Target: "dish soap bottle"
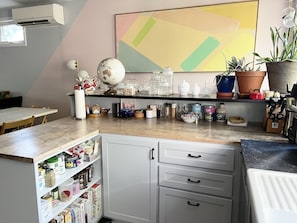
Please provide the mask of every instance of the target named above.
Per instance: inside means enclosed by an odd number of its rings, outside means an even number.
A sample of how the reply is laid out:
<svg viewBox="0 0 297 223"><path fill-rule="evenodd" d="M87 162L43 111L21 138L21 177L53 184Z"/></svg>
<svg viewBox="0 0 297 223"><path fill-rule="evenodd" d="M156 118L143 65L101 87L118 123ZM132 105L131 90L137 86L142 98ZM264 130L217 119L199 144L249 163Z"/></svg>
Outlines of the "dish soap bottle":
<svg viewBox="0 0 297 223"><path fill-rule="evenodd" d="M217 110L216 115L216 121L219 122L226 122L226 112L227 114L226 110L225 105L224 103L220 103L220 104Z"/></svg>

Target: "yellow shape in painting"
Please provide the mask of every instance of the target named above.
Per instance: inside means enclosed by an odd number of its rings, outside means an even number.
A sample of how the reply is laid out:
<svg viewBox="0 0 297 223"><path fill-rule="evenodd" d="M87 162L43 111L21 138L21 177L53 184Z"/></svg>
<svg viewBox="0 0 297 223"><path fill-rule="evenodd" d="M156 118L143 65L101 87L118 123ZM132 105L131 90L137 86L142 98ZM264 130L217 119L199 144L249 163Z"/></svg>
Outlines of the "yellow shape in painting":
<svg viewBox="0 0 297 223"><path fill-rule="evenodd" d="M243 28L255 29L257 21L257 19L258 1L248 1L250 2L234 3L226 4L222 5L218 5L208 6L202 7L202 10L218 15L234 19L240 22L240 26ZM241 10L244 8L246 10Z"/></svg>
<svg viewBox="0 0 297 223"><path fill-rule="evenodd" d="M219 38L222 43L221 48L217 50L220 52L219 54L215 53L211 55L205 63L201 64L200 68L201 70L205 70L222 71L221 67L225 67L225 57L228 61L232 56L236 55L238 57L247 57L251 56L252 52L251 51L251 47L254 43L254 37L250 32L250 30L239 30L232 35L232 34L224 35Z"/></svg>
<svg viewBox="0 0 297 223"><path fill-rule="evenodd" d="M193 46L197 47L209 36L205 33L203 33L193 29L183 26L156 19L156 22L153 27L150 27L150 31L146 33L146 35L138 45L133 44L133 42L141 30L140 28L134 29L132 25L131 29L123 36L122 40L127 44L157 64L162 67L170 66L174 70L180 70L180 64L191 54L194 49ZM135 24L135 27L143 27L146 23L150 17L143 16L138 18L137 24ZM178 43L180 51L176 52L176 45Z"/></svg>

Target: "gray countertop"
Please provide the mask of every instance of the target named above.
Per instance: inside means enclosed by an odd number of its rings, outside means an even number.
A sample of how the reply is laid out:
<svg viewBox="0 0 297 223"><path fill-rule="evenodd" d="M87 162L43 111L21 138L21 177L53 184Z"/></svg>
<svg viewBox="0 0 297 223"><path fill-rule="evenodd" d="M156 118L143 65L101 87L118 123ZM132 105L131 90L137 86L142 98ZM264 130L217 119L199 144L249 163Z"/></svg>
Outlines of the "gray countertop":
<svg viewBox="0 0 297 223"><path fill-rule="evenodd" d="M245 166L247 169L251 168L269 170L297 173L297 144L291 144L283 142L274 142L255 140L241 140L242 150L243 157Z"/></svg>
<svg viewBox="0 0 297 223"><path fill-rule="evenodd" d="M39 162L46 158L55 154L63 148L74 145L84 137L91 136L101 133L126 135L156 138L180 140L198 142L205 142L221 144L234 144L239 145L241 139L261 140L285 142L288 140L277 134L266 133L261 126L248 125L248 127L240 127L228 126L224 123L208 122L200 121L197 127L195 124L190 124L175 120L149 119L123 119L113 118L109 116L100 118L89 118L85 120L75 120L71 117L67 117L39 125L6 134L0 136L0 157L27 162Z"/></svg>

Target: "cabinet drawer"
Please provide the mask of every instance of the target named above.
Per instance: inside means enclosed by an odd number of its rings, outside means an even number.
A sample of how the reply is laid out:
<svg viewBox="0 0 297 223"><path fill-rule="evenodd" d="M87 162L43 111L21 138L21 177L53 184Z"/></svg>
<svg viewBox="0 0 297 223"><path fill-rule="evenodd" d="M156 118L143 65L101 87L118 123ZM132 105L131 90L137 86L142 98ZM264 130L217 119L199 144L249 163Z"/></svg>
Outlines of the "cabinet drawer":
<svg viewBox="0 0 297 223"><path fill-rule="evenodd" d="M160 219L159 223L176 223L187 222L220 223L230 223L231 221L232 202L231 199L218 198L216 197L206 195L202 195L194 193L181 191L173 189L164 188L160 187Z"/></svg>
<svg viewBox="0 0 297 223"><path fill-rule="evenodd" d="M232 175L208 172L204 171L196 170L192 168L172 167L160 165L159 170L159 182L160 186L166 186L195 192L199 192L204 193L221 196L228 197L232 198Z"/></svg>
<svg viewBox="0 0 297 223"><path fill-rule="evenodd" d="M232 171L234 167L234 150L235 148L230 145L213 144L205 143L197 143L182 141L169 140L160 141L159 147L160 149L160 162L184 165L188 166L206 168L222 170Z"/></svg>

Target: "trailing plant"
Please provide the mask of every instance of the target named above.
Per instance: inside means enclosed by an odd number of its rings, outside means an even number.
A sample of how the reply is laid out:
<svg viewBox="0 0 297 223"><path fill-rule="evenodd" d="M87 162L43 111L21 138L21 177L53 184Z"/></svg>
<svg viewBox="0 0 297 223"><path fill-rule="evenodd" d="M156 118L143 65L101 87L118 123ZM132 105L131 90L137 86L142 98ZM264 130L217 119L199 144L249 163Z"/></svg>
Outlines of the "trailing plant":
<svg viewBox="0 0 297 223"><path fill-rule="evenodd" d="M285 31L282 31L281 28L275 28L277 27L271 28L270 26L270 30L272 45L272 49L270 52L270 56L268 57L263 57L257 53L255 51L254 55L257 57L256 61L260 64L272 62L297 61L297 28L295 27L286 29Z"/></svg>

